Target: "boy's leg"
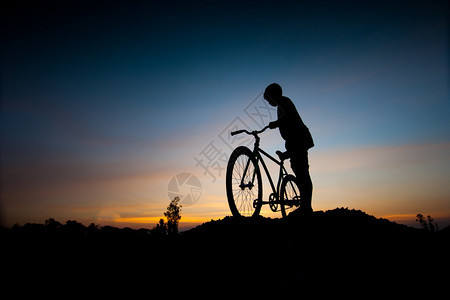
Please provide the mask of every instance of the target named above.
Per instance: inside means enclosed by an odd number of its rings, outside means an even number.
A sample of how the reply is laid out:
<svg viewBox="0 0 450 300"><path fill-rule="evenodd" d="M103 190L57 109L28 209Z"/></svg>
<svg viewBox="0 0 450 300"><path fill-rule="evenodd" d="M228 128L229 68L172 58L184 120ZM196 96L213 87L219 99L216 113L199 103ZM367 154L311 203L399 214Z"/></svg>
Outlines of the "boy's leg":
<svg viewBox="0 0 450 300"><path fill-rule="evenodd" d="M312 213L312 195L313 187L311 178L309 173L308 156L307 152L303 152L301 153L297 153L291 157L291 167L294 172L297 179L301 194L301 204L300 209L307 213Z"/></svg>

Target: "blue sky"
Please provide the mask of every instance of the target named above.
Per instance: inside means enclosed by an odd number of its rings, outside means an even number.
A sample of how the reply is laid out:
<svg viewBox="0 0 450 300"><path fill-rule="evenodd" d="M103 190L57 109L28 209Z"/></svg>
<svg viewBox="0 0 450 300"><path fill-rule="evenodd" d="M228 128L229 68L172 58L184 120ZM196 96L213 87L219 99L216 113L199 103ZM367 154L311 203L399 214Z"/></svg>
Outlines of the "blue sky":
<svg viewBox="0 0 450 300"><path fill-rule="evenodd" d="M220 2L100 1L93 4L86 2L17 5L5 10L1 66L2 219L4 224L40 222L50 217L58 219L70 218L88 222L116 222L122 218L140 218L150 220L161 217L167 203L167 183L179 172L189 172L198 176L203 185L203 194L197 205L184 208L185 220L207 220L227 215L223 175L213 184L193 160L213 140L229 154L219 138L220 133L237 117L254 126L244 111L269 83L278 82L297 107L314 136L317 146L310 151L311 169L315 186L314 204L317 209L331 209L337 206L350 206L380 216L410 216L419 213L437 215L444 219L450 217L449 188L442 178L448 178L450 162L448 154L450 139L448 72L448 8L445 1L302 1ZM264 137L268 148L273 151L283 147L283 142L275 131ZM426 189L417 196L412 190L418 182L425 182ZM373 195L373 180L379 179L383 193ZM430 199L433 205L421 204L420 197ZM347 197L350 188L355 190L354 197ZM374 204L381 195L385 200Z"/></svg>

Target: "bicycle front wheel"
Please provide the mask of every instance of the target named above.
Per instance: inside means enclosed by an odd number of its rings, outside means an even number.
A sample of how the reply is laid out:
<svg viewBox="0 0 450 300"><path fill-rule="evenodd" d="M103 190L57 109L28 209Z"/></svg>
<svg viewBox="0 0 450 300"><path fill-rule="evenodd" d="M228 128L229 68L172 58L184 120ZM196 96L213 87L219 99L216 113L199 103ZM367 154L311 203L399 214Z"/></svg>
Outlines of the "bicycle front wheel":
<svg viewBox="0 0 450 300"><path fill-rule="evenodd" d="M226 180L226 187L229 206L233 216L237 217L241 216L248 217L259 215L262 204L262 183L261 174L256 159L251 150L244 146L240 146L233 151L228 162Z"/></svg>

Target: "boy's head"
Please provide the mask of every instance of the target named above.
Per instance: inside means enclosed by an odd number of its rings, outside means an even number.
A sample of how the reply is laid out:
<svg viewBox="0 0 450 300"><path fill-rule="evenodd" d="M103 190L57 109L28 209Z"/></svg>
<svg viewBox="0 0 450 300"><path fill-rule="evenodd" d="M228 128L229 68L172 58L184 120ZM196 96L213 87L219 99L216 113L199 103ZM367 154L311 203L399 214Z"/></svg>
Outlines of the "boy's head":
<svg viewBox="0 0 450 300"><path fill-rule="evenodd" d="M264 99L268 101L270 105L275 106L279 105L278 104L278 100L282 97L282 90L281 86L276 83L271 83L273 84L268 85L265 90L264 93Z"/></svg>

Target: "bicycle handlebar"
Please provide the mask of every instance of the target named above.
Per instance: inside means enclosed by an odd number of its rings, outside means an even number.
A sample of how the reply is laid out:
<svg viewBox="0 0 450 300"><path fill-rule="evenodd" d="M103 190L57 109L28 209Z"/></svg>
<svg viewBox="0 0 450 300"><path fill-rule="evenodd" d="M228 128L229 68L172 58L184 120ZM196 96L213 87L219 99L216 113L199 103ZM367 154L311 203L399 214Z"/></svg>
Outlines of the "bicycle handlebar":
<svg viewBox="0 0 450 300"><path fill-rule="evenodd" d="M257 136L256 135L261 133L265 131L265 130L269 128L269 125L268 125L263 128L264 129L258 130L260 131L255 130L251 132L250 132L247 130L240 130L234 131L230 133L231 135L232 136L243 133L245 133L249 135L253 135Z"/></svg>
<svg viewBox="0 0 450 300"><path fill-rule="evenodd" d="M231 135L232 136L243 133L244 132L250 133L248 131L244 130L238 130L230 133Z"/></svg>

